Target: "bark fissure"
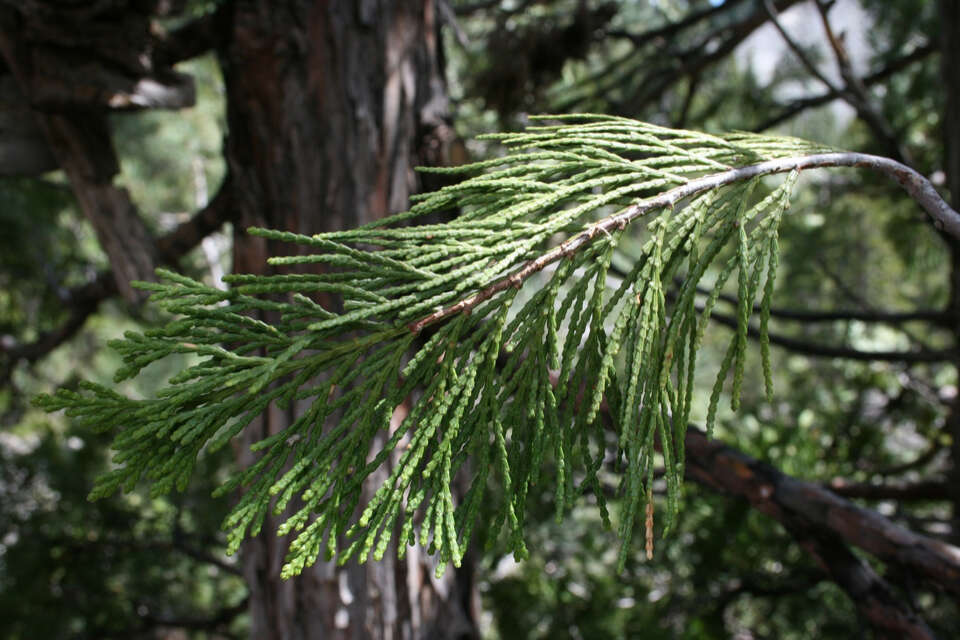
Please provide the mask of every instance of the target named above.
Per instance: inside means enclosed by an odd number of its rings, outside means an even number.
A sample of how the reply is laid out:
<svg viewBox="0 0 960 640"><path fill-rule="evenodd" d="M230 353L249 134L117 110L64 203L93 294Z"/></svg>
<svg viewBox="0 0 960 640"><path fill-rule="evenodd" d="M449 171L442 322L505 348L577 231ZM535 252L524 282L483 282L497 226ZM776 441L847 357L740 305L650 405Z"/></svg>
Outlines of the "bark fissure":
<svg viewBox="0 0 960 640"><path fill-rule="evenodd" d="M409 197L419 187L412 167L437 161L417 154L421 149L437 149L429 141L446 121L446 94L440 64L433 3L429 0L394 0L375 10L364 10L364 3L287 0L280 3L252 0L232 3L230 15L223 18L231 30L218 49L226 83L229 133L225 153L233 182L240 230L250 226L288 229L306 235L358 226L406 208ZM272 534L283 515L265 521L261 534L245 543L241 552L251 592L251 637L270 639L322 638L469 638L477 634L470 611L463 609L473 585L458 581L458 572L448 570L440 581L432 580L433 562L420 548L407 549L407 560L396 560L396 543L391 544L384 561L338 567L322 559L286 583L279 578L288 541ZM267 257L287 254L292 247L239 233L234 240L234 271L263 274ZM248 427L237 446L238 463L244 467L252 461L249 444L284 429L305 406L293 406L288 413L272 409ZM317 302L336 309L337 300L326 298Z"/></svg>

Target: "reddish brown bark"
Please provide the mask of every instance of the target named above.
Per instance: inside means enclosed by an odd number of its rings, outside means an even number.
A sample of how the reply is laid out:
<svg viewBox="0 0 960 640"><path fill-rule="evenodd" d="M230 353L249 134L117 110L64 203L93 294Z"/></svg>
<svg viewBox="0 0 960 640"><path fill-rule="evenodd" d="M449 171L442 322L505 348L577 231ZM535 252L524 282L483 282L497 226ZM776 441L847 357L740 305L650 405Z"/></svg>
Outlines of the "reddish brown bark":
<svg viewBox="0 0 960 640"><path fill-rule="evenodd" d="M230 31L219 51L227 88L229 134L225 152L233 182L241 230L252 224L309 234L352 227L407 208L408 198L418 187L412 167L443 155L442 142L447 139L446 101L433 3L429 0L399 0L380 2L287 0L279 3L261 0L232 3L226 17ZM271 535L279 520L267 521L262 534L243 546L243 569L250 591L252 638L457 638L475 635L470 606L471 591L469 573L448 571L442 579L434 580L432 561L418 549L409 549L406 561L396 561L395 548L387 552L384 562L338 568L322 560L298 577L285 582L279 578L288 540ZM241 234L235 240L234 271L264 273L266 257L290 252L291 248ZM286 410L273 408L246 429L238 448L240 464L250 464L249 444L285 428L302 406Z"/></svg>

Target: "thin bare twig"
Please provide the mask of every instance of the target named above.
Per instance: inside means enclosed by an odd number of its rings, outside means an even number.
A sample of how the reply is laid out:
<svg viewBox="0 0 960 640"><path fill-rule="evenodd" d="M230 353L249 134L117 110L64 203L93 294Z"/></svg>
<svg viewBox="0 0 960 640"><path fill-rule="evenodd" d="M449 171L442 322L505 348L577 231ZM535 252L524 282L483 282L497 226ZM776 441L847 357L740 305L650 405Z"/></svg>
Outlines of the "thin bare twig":
<svg viewBox="0 0 960 640"><path fill-rule="evenodd" d="M100 303L118 293L117 284L111 271L107 270L100 273L91 281L70 291L62 305L69 310L68 319L58 328L41 334L37 339L29 343L6 346L0 343L0 387L6 384L19 361L35 362L74 336L84 325L88 317L97 311ZM202 209L172 231L156 240L157 250L162 261L172 264L202 241L209 234L231 218L234 212L231 183L228 176L216 196Z"/></svg>
<svg viewBox="0 0 960 640"><path fill-rule="evenodd" d="M898 475L917 468L923 467L929 463L944 449L945 445L939 438L934 438L930 446L927 450L910 461L892 466L867 470L869 475L889 476L894 475Z"/></svg>
<svg viewBox="0 0 960 640"><path fill-rule="evenodd" d="M956 359L960 352L956 349L945 349L941 350L921 349L910 351L864 351L848 347L836 346L810 342L775 333L769 331L768 336L770 343L791 351L814 357L843 359L866 362L891 362L907 364L946 362ZM734 316L713 312L710 317L713 321L734 329L738 327L738 319ZM761 336L760 330L751 325L747 327L747 336L758 340ZM698 310L702 309L698 304Z"/></svg>
<svg viewBox="0 0 960 640"><path fill-rule="evenodd" d="M937 501L950 499L950 488L946 480L928 480L910 483L891 483L877 484L849 482L841 478L836 478L829 483L829 489L835 494L849 498L859 498L873 500L932 500Z"/></svg>
<svg viewBox="0 0 960 640"><path fill-rule="evenodd" d="M659 27L638 34L620 30L608 30L606 36L629 39L637 49L649 43L673 38L677 33L697 24L718 14L730 12L736 5L741 4L743 0L731 0L727 2L692 13L683 19L675 22L671 22Z"/></svg>
<svg viewBox="0 0 960 640"><path fill-rule="evenodd" d="M625 115L638 113L650 101L658 99L683 78L700 74L712 65L721 61L731 52L767 21L767 15L761 7L741 19L713 29L688 47L678 50L674 48L660 48L652 65L641 64L636 68L646 70L635 84L637 88L630 96L611 103L611 111ZM635 44L634 50L614 62L589 80L597 89L589 94L594 97L619 87L624 75L617 70L641 48ZM558 100L552 108L558 112L577 111L587 97L578 93L571 98ZM679 31L673 24L636 36L638 42L657 42L658 34ZM802 0L775 0L777 9L784 10ZM727 10L734 3L726 2L718 9ZM675 25L686 24L685 20Z"/></svg>
<svg viewBox="0 0 960 640"><path fill-rule="evenodd" d="M812 0L819 14L829 44L833 51L839 72L845 83L845 90L841 93L857 111L858 115L867 125L884 145L892 157L908 165L914 164L908 149L901 142L892 125L875 104L862 81L853 69L849 56L840 38L835 35L827 14L828 9L818 0Z"/></svg>
<svg viewBox="0 0 960 640"><path fill-rule="evenodd" d="M937 310L894 311L870 309L858 310L804 310L772 307L769 312L772 318L809 323L857 321L895 325L910 322L925 322L952 327L950 314L945 311ZM734 305L740 304L737 297L731 294L719 293L718 300ZM698 286L696 293L706 295L713 294L709 288ZM754 304L753 313L760 313L761 309L760 304ZM682 277L674 279L678 285L682 284Z"/></svg>
<svg viewBox="0 0 960 640"><path fill-rule="evenodd" d="M839 73L845 85L839 86L834 84L807 55L781 24L778 11L769 0L763 0L764 6L768 14L772 25L777 29L785 43L804 67L817 79L828 88L828 95L834 95L841 98L854 108L859 116L885 146L892 157L906 164L912 164L909 152L900 142L891 124L875 106L863 82L854 72L848 55L841 41L835 34L830 24L827 14L827 8L817 0L813 0L822 22L828 43L833 51Z"/></svg>
<svg viewBox="0 0 960 640"><path fill-rule="evenodd" d="M832 81L821 72L817 66L800 46L789 34L782 25L779 18L780 14L770 0L763 0L763 4L770 19L771 23L780 34L784 42L810 74L816 78L822 83L832 92L843 95L843 88L834 85Z"/></svg>
<svg viewBox="0 0 960 640"><path fill-rule="evenodd" d="M861 79L864 86L868 87L886 80L915 63L925 59L938 50L934 43L926 43L901 56L891 59L887 64ZM806 110L826 104L841 97L839 90L831 90L822 94L800 98L785 106L781 112L753 128L753 131L760 132L774 127L796 116Z"/></svg>

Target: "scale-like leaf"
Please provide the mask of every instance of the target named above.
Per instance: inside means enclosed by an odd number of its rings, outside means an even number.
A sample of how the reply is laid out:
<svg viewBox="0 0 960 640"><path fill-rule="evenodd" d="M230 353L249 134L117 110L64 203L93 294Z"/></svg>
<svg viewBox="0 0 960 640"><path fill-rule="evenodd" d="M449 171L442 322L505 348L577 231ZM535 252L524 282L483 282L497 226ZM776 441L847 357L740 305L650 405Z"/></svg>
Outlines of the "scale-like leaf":
<svg viewBox="0 0 960 640"><path fill-rule="evenodd" d="M194 353L200 360L175 376L155 397L136 401L92 383L38 399L47 410L63 409L85 427L115 430L118 467L100 480L90 497L100 497L146 478L158 493L184 487L198 455L229 442L272 403L307 407L290 425L255 445L256 463L237 471L220 492L241 488L241 496L225 524L233 551L274 511L286 515L280 533L296 533L283 575L292 576L314 562L323 548L339 559L381 557L397 532L402 544L418 541L457 565L474 531L483 526L489 538L506 528L516 555L524 555L522 531L527 494L536 482L553 482L558 517L582 492L595 492L606 520L598 473L605 459L621 455L625 504L618 529L629 541L636 515L647 513L658 445L666 471L668 524L679 507L686 423L690 414L695 360L711 310L727 280L737 273L738 326L720 370L709 410L711 424L728 369L732 369L734 403L742 386L747 327L760 289L764 376L771 380L766 333L777 255L777 229L800 168L855 163L804 141L743 134L715 136L604 116L575 116L517 133L488 136L504 143L505 156L467 166L425 170L464 177L463 181L417 198L410 211L364 227L311 237L256 228L250 234L306 246L311 255L271 259L275 266L317 264L315 272L231 276L227 293L166 271L151 285L154 304L178 316L166 326L113 343L125 362L117 379L135 376L144 366L173 353ZM457 214L448 223L411 225L421 215L440 212ZM616 258L627 270L610 269L626 237L640 249ZM772 190L758 178L777 172L790 175ZM461 498L452 489L458 473L473 481ZM712 281L704 305L695 304L698 283ZM313 297L336 300L340 312L322 308Z"/></svg>

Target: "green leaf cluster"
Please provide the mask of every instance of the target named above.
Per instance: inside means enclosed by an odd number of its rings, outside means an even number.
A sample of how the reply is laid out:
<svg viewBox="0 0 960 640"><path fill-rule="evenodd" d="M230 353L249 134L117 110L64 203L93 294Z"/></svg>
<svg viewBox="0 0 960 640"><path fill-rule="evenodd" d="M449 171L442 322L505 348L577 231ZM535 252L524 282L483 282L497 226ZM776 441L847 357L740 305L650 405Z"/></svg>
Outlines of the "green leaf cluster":
<svg viewBox="0 0 960 640"><path fill-rule="evenodd" d="M90 497L102 497L148 479L155 494L185 489L199 455L225 446L272 405L307 407L288 427L254 444L256 462L238 471L217 490L221 495L243 488L225 524L232 550L259 531L268 513L285 516L278 533L293 535L283 576L297 575L323 552L342 561L384 557L392 540L426 546L445 562L459 563L475 529L482 527L489 541L505 533L516 556L524 556L523 525L528 491L536 482L553 482L557 519L585 492L594 492L605 523L610 525L597 471L612 462L620 469L624 506L618 524L624 559L638 518L651 498L655 459L666 466L668 528L680 504L686 427L691 408L695 364L710 313L727 281L737 283L739 324L720 367L709 406L710 426L728 376L736 407L744 373L748 321L758 299L765 375L770 382L766 329L778 253L777 230L797 177L795 172L770 191L756 179L709 190L614 227L599 223L696 178L771 159L820 151L804 141L746 134L719 136L669 129L621 118L583 115L492 137L508 149L502 157L459 168L429 169L465 177L461 182L418 198L410 211L362 228L313 236L251 228L253 235L299 244L309 254L271 258L273 266L295 266L298 272L229 276L226 292L169 271L159 271L161 283L140 283L156 305L177 317L162 328L127 335L111 345L124 358L117 382L174 353L194 354L198 361L173 377L155 397L132 399L90 382L37 399L46 410L63 409L84 427L115 432L116 468L99 479ZM642 246L627 275L617 278L609 265L629 227ZM451 223L410 225L416 217L439 212L457 212ZM529 277L520 271L553 250L555 258ZM694 303L698 284L712 280L705 306ZM466 493L457 497L452 489L458 476L469 481ZM320 305L319 299L337 299L336 311ZM606 445L611 429L617 446Z"/></svg>

